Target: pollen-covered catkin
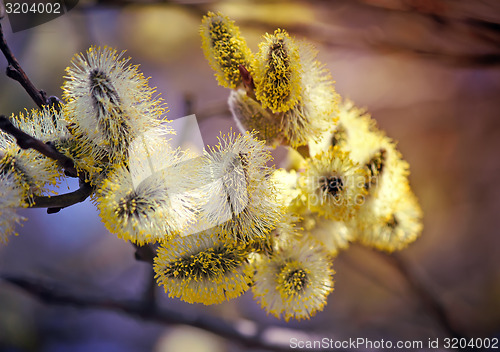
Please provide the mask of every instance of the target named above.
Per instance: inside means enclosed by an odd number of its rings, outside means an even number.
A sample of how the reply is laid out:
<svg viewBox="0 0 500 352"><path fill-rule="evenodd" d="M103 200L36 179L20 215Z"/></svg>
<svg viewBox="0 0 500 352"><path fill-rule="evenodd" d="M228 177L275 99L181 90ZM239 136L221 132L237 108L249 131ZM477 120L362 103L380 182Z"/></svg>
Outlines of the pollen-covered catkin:
<svg viewBox="0 0 500 352"><path fill-rule="evenodd" d="M227 135L222 135L219 139L219 144L209 150L204 157L205 163L200 178L208 181L204 188L209 196L202 209L200 215L206 223L212 226L218 226L221 232L229 237L246 242L256 239L265 237L274 229L284 210L282 205L278 200L274 181L269 177L273 170L265 164L272 158L269 151L265 149L264 142L257 140L254 133L247 133L240 135L231 132Z"/></svg>
<svg viewBox="0 0 500 352"><path fill-rule="evenodd" d="M334 272L330 263L330 259L322 249L320 244L310 239L291 241L285 246L268 257L263 255L255 264L255 283L252 287L253 294L265 310L278 318L283 317L287 322L290 318L299 319L308 319L318 311L322 310L327 301L327 297L333 289L334 284L333 279Z"/></svg>
<svg viewBox="0 0 500 352"><path fill-rule="evenodd" d="M1 187L0 198L0 243L7 243L9 235L15 235L15 225L26 219L25 218L17 214L16 208L23 207L27 207L28 205L25 200L26 194L26 190L15 174L6 170L0 169L0 183Z"/></svg>
<svg viewBox="0 0 500 352"><path fill-rule="evenodd" d="M251 69L251 64L253 56L244 39L241 35L238 27L228 18L219 13L209 12L203 19L200 29L200 33L202 38L202 47L206 58L214 71L219 84L225 87L234 89L243 83L240 73L239 66L243 66L247 70Z"/></svg>
<svg viewBox="0 0 500 352"><path fill-rule="evenodd" d="M299 179L301 187L304 193L306 204L309 209L329 219L341 221L345 221L350 219L364 202L367 191L364 186L366 178L366 170L359 165L351 160L348 152L344 152L336 146L314 156L307 160L306 167L303 175Z"/></svg>
<svg viewBox="0 0 500 352"><path fill-rule="evenodd" d="M110 176L104 181L102 186L98 191L97 204L102 219L108 229L120 237L138 244L165 241L178 235L182 235L189 225L195 222L199 207L206 196L198 192L195 186L197 182L197 177L189 177L190 173L196 173L196 169L187 170L185 163L187 156L178 150L172 150L167 141L160 136L149 135L147 138L139 137L131 146L128 166L118 166L110 172ZM188 166L195 167L194 163Z"/></svg>
<svg viewBox="0 0 500 352"><path fill-rule="evenodd" d="M309 142L310 152L316 157L332 146L349 153L350 158L361 166L366 172L364 187L367 193L355 217L349 220L347 225L352 235L352 239L372 247L390 252L404 248L418 237L422 230L422 211L416 197L410 187L408 178L409 174L409 165L402 157L401 153L397 150L395 142L378 129L375 121L365 110L358 108L350 101L345 101L340 104L339 123L321 136L318 140Z"/></svg>
<svg viewBox="0 0 500 352"><path fill-rule="evenodd" d="M121 58L124 54L108 47L100 48L92 47L84 54L77 54L72 61L72 66L67 68L67 74L63 89L63 94L66 104L63 108L68 124L69 129L77 143L76 153L74 157L77 167L88 172L90 181L95 184L99 184L102 180L100 173L111 165L124 164L127 158L128 148L135 138L150 129L158 126L164 109L160 99L155 96L155 89L148 86L148 80L139 72L138 67L129 64L130 59Z"/></svg>
<svg viewBox="0 0 500 352"><path fill-rule="evenodd" d="M248 257L249 253L246 246L232 242L227 241L212 229L208 231L184 237L179 237L163 244L158 250L154 265L157 281L168 292L170 297L177 297L184 301L191 303L216 304L239 296L247 290L251 281L252 270L248 263Z"/></svg>
<svg viewBox="0 0 500 352"><path fill-rule="evenodd" d="M278 29L272 34L266 34L263 41L259 46L259 52L256 56L254 65L255 69L254 73L255 93L257 100L260 101L264 108L268 108L274 113L288 111L298 103L300 99L302 88L300 84L302 69L299 52L299 48L293 39L284 30Z"/></svg>
<svg viewBox="0 0 500 352"><path fill-rule="evenodd" d="M290 146L296 148L300 146L307 145L308 141L317 139L323 132L328 130L337 123L337 109L338 95L334 89L333 80L328 70L320 62L316 60L317 53L315 49L305 43L299 43L299 52L303 68L300 78L300 85L302 88L299 101L289 110L284 113L281 119L281 127Z"/></svg>

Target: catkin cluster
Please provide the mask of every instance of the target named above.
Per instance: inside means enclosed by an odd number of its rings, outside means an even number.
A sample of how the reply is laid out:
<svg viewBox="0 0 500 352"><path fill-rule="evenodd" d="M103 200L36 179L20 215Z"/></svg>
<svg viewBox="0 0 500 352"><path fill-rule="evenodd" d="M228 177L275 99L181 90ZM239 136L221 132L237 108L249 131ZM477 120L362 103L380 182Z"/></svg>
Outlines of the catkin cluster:
<svg viewBox="0 0 500 352"><path fill-rule="evenodd" d="M150 245L158 252L153 263L157 281L169 295L191 303L215 304L237 297L250 289L265 310L286 320L308 318L323 308L334 285L332 260L338 252L355 241L386 251L400 250L416 239L422 230L420 206L408 183L409 167L396 148L395 142L378 129L368 114L338 97L329 72L316 59L316 52L306 43L298 42L282 29L265 35L257 53L252 53L234 22L222 15L209 12L203 19L201 27L202 47L219 83L230 90L228 105L242 133L220 134L218 144L208 148L198 158L169 145L168 136L173 132L164 116L166 108L139 69L115 49L91 47L85 54L76 54L66 72L63 100L59 106L14 115L9 119L19 129L53 146L73 160L81 180L91 185L94 191L92 197L108 230L123 239L138 245ZM20 149L12 137L2 132L0 138L0 241L5 242L21 219L14 208L33 206L37 196L48 194L47 187L65 175L55 162L31 150ZM268 164L272 160L269 148L278 145L289 146L289 162L286 169L276 170Z"/></svg>
<svg viewBox="0 0 500 352"><path fill-rule="evenodd" d="M316 59L316 51L308 44L297 41L281 28L270 34L265 34L256 54L252 53L234 22L220 13L209 13L203 19L201 29L204 53L214 71L220 85L231 89L228 104L239 129L257 131L257 137L272 147L281 145L290 147L287 168L276 170L272 176L278 190L278 200L284 208L282 217L264 244L259 247L250 262L254 269L252 291L264 309L277 317L303 319L322 309L333 286L331 262L339 250L346 249L351 242L357 242L390 252L404 248L418 237L422 229L422 212L408 181L409 167L396 148L396 143L379 130L370 115L342 98L335 92L331 75Z"/></svg>

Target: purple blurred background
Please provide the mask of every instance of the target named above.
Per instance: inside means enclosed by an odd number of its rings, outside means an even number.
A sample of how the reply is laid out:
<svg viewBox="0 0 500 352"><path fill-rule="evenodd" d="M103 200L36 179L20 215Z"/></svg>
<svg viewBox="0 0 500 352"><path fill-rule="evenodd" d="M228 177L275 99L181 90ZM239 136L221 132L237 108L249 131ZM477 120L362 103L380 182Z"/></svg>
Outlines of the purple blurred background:
<svg viewBox="0 0 500 352"><path fill-rule="evenodd" d="M368 110L390 137L398 141L399 149L411 167L411 183L424 211L424 230L420 239L400 253L420 282L442 302L454 328L469 337L500 336L500 156L500 5L499 1L391 0L313 1L176 1L166 4L81 1L73 11L39 27L13 34L2 19L8 42L35 86L60 97L64 71L75 53L84 51L91 45L110 46L127 52L169 104L168 118L176 119L195 112L206 144L214 144L218 134L236 128L225 104L229 91L219 86L201 51L198 30L203 13L220 10L236 21L254 52L264 33L282 27L298 38L313 42L319 51L319 59L332 71L338 93ZM325 309L309 321L285 323L265 314L249 293L237 299L215 306L191 305L169 297L158 287L159 304L195 314L206 314L238 321L252 321L260 328L272 325L292 328L337 340L361 337L391 340L426 340L448 336L403 277L376 252L354 244L334 259L335 288ZM96 209L89 200L48 216L43 209L28 209L21 212L29 220L18 229L19 235L0 248L0 274L26 276L59 282L77 292L121 298L140 298L152 272L148 265L134 259L134 247L110 234L101 223ZM194 328L153 323L104 310L45 305L10 284L0 281L0 347L7 351L242 351L246 348ZM35 106L19 85L0 73L0 114L9 115ZM61 183L60 192L78 187L74 182ZM281 160L286 151L274 150L277 161ZM3 56L0 60L2 72L6 66Z"/></svg>

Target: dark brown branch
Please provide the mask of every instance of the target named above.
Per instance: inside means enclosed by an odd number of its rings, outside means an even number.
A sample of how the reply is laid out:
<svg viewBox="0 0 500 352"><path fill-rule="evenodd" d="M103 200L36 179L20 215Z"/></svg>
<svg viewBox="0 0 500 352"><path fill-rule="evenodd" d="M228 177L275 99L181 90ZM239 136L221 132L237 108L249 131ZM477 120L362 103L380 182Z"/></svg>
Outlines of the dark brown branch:
<svg viewBox="0 0 500 352"><path fill-rule="evenodd" d="M27 134L16 127L4 115L0 115L0 129L14 137L20 148L25 149L33 149L50 158L58 162L61 167L65 170L67 176L78 177L78 173L71 159L58 151L51 145L43 142Z"/></svg>
<svg viewBox="0 0 500 352"><path fill-rule="evenodd" d="M18 145L23 149L33 149L54 160L64 169L67 176L74 177L79 177L78 172L75 167L73 160L58 151L54 146L49 143L45 143L27 134L16 127L4 116L0 114L0 129L14 137ZM37 105L40 109L45 105L52 106L59 111L61 106L61 102L58 98L53 96L47 97L44 91L36 89L29 79L10 49L4 36L2 27L0 23L0 48L7 60L9 64L6 71L7 76L19 82ZM33 199L36 203L32 207L47 207L48 214L58 212L63 208L84 201L92 193L93 189L87 184L83 182L84 176L80 174L81 186L77 191L61 195L50 197L35 196Z"/></svg>
<svg viewBox="0 0 500 352"><path fill-rule="evenodd" d="M153 267L148 267L148 271L149 270L144 292L143 295L143 302L144 310L155 310L157 307L157 292L158 286L155 277L155 273Z"/></svg>
<svg viewBox="0 0 500 352"><path fill-rule="evenodd" d="M134 317L163 324L184 324L202 329L223 337L247 347L257 348L274 351L289 351L290 347L286 344L280 344L266 340L262 331L247 333L238 330L237 324L214 317L198 314L186 313L161 307L146 309L142 300L124 299L118 299L107 297L90 296L79 293L71 293L66 289L55 284L21 277L4 276L4 280L27 292L47 304L64 305L90 309L101 309L119 311ZM290 329L290 336L299 336L299 334Z"/></svg>
<svg viewBox="0 0 500 352"><path fill-rule="evenodd" d="M149 272L148 279L145 285L143 296L143 304L145 310L152 310L156 309L157 301L157 290L158 286L155 277L155 273L152 265L150 265L148 268ZM148 244L142 245L132 244L136 250L135 255L136 260L142 261L150 264L153 264L156 254L156 250L153 248L154 244Z"/></svg>
<svg viewBox="0 0 500 352"><path fill-rule="evenodd" d="M51 103L50 99L47 99L46 93L42 90L38 90L29 79L17 60L8 46L4 36L2 27L0 22L0 48L2 52L7 60L9 64L6 71L7 76L19 82L37 105L40 108Z"/></svg>
<svg viewBox="0 0 500 352"><path fill-rule="evenodd" d="M133 244L133 245L136 249L135 256L136 260L142 261L148 263L153 264L154 257L156 256L155 250L149 245L147 244L143 245L139 245Z"/></svg>
<svg viewBox="0 0 500 352"><path fill-rule="evenodd" d="M93 189L90 185L86 183L82 183L79 189L69 193L53 196L34 196L32 200L34 204L29 207L34 208L47 208L47 213L50 214L59 212L62 209L69 206L85 201L92 193Z"/></svg>

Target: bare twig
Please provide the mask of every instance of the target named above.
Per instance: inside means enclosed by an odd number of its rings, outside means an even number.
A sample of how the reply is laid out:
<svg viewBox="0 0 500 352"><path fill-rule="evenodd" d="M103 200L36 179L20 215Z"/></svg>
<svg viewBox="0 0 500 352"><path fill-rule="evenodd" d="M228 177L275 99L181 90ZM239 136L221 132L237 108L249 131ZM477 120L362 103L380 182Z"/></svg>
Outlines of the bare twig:
<svg viewBox="0 0 500 352"><path fill-rule="evenodd" d="M58 151L52 144L43 142L31 136L14 126L4 115L0 115L0 129L14 137L18 145L23 149L33 149L54 160L64 169L66 175L72 177L80 177L80 188L73 192L61 195L50 197L37 196L33 197L34 203L32 207L47 207L48 214L58 212L63 208L84 201L93 191L92 187L84 182L85 175L80 175L76 169L73 160ZM58 110L61 108L61 102L57 97L53 96L48 97L44 91L36 89L29 79L10 49L5 39L2 28L0 23L0 49L8 61L7 76L19 82L37 105L41 108L45 105L51 106Z"/></svg>
<svg viewBox="0 0 500 352"><path fill-rule="evenodd" d="M155 277L155 273L152 267L148 267L148 275L143 296L143 305L145 310L155 310L157 306L157 294L156 296L158 286Z"/></svg>
<svg viewBox="0 0 500 352"><path fill-rule="evenodd" d="M51 105L51 100L47 98L46 92L37 89L29 79L17 60L8 46L4 36L2 27L0 22L0 49L4 55L8 62L8 66L6 72L7 76L19 82L37 105L40 109L45 105Z"/></svg>
<svg viewBox="0 0 500 352"><path fill-rule="evenodd" d="M142 245L138 245L134 244L133 245L136 249L135 256L136 260L143 261L152 264L155 256L156 256L155 251L149 244Z"/></svg>
<svg viewBox="0 0 500 352"><path fill-rule="evenodd" d="M23 149L33 149L50 158L58 162L61 167L65 169L67 175L73 177L78 177L78 173L74 165L73 160L58 151L51 145L43 142L27 134L16 127L4 115L0 115L0 129L14 137L16 140L18 145Z"/></svg>
<svg viewBox="0 0 500 352"><path fill-rule="evenodd" d="M72 293L64 288L52 283L20 277L2 276L4 280L18 287L44 302L48 304L73 306L81 308L101 309L119 311L134 317L163 324L184 324L205 330L247 347L257 348L274 351L290 351L289 344L280 344L266 339L265 331L244 332L237 328L238 323L230 322L215 317L198 314L186 313L161 307L155 307L155 309L146 309L142 300L126 299L117 299L109 297L87 296L80 293ZM290 336L299 336L299 332L290 331ZM304 332L300 332L300 336L304 336Z"/></svg>
<svg viewBox="0 0 500 352"><path fill-rule="evenodd" d="M34 208L47 208L47 213L51 214L59 212L60 210L64 208L86 200L93 192L93 188L89 184L85 183L81 183L80 188L72 192L64 194L53 196L34 196L32 199L34 204L29 207Z"/></svg>
<svg viewBox="0 0 500 352"><path fill-rule="evenodd" d="M75 167L72 159L61 153L50 143L45 143L31 136L14 126L4 115L0 115L0 129L14 137L20 148L25 149L34 149L47 157L57 161L59 165L63 168L67 176L80 178L80 188L72 192L55 196L36 196L32 197L31 207L36 208L48 208L46 212L50 214L59 212L63 208L82 202L90 196L94 190L89 184L84 181L85 175L79 174Z"/></svg>

